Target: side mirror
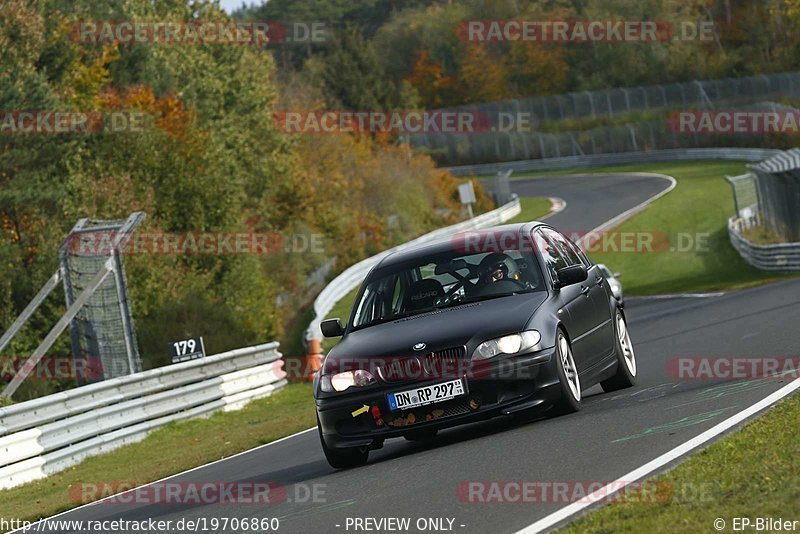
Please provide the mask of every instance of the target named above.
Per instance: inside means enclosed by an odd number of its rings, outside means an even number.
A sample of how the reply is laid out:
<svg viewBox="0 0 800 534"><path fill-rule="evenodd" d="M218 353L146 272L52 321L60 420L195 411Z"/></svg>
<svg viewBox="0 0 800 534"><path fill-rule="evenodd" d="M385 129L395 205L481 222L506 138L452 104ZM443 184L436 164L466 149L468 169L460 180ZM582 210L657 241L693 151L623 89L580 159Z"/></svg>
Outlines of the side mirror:
<svg viewBox="0 0 800 534"><path fill-rule="evenodd" d="M622 273L618 272L614 272L616 273L613 273L613 277L618 279L622 277Z"/></svg>
<svg viewBox="0 0 800 534"><path fill-rule="evenodd" d="M562 268L557 271L558 278L557 285L559 287L563 287L579 283L584 281L588 278L588 273L586 269L583 265L573 265L571 266Z"/></svg>
<svg viewBox="0 0 800 534"><path fill-rule="evenodd" d="M341 337L344 333L344 328L339 318L335 318L322 321L320 326L323 336L328 338L335 337Z"/></svg>

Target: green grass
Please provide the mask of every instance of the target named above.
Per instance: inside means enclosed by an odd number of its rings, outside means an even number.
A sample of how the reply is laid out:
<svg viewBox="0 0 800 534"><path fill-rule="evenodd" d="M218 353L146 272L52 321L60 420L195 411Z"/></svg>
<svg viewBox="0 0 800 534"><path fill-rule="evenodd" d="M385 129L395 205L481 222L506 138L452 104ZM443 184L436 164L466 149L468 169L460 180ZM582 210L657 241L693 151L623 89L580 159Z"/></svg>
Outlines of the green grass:
<svg viewBox="0 0 800 534"><path fill-rule="evenodd" d="M786 243L786 240L783 239L771 229L764 226L754 226L742 232L743 237L753 243L760 244L777 244Z"/></svg>
<svg viewBox="0 0 800 534"><path fill-rule="evenodd" d="M551 203L549 199L545 197L521 197L520 201L522 212L506 223L508 224L532 221L537 220L550 213Z"/></svg>
<svg viewBox="0 0 800 534"><path fill-rule="evenodd" d="M727 220L734 212L731 189L722 176L742 174L746 170L744 163L724 161L641 164L549 173L537 173L527 176L558 175L575 173L628 172L653 172L672 176L678 181L675 189L649 206L646 210L618 226L615 231L653 238L653 252L590 251L589 255L595 262L607 264L611 270L623 273L622 284L627 295L645 295L733 289L766 283L786 277L760 271L746 264L730 244L727 232ZM680 250L682 238L687 245L690 237L696 245L699 237L702 241L700 246L693 246L687 251ZM658 244L665 245L663 250L659 250Z"/></svg>
<svg viewBox="0 0 800 534"><path fill-rule="evenodd" d="M215 413L209 418L172 423L155 431L144 440L108 453L90 458L67 470L19 487L0 492L0 515L32 521L78 506L75 496L81 483L118 482L135 482L138 486L275 440L315 426L314 404L310 383L288 385L271 396L251 402L243 410Z"/></svg>
<svg viewBox="0 0 800 534"><path fill-rule="evenodd" d="M713 525L717 518L725 519L727 532L732 531L732 518L737 517L768 517L800 520L800 434L797 423L800 419L800 395L795 395L780 403L768 413L735 433L702 450L668 473L648 480L644 487L656 487L653 499L633 499L616 501L576 521L563 530L568 533L657 532L715 532Z"/></svg>

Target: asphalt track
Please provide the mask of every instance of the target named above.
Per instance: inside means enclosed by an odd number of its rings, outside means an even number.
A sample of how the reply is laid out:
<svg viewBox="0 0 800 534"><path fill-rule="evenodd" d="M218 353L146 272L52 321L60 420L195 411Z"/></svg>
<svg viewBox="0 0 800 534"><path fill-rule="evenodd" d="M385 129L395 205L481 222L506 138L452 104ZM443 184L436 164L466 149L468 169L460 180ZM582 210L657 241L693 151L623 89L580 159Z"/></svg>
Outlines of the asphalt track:
<svg viewBox="0 0 800 534"><path fill-rule="evenodd" d="M548 502L502 503L466 502L459 490L470 481L528 481L546 484L566 483L576 490L592 482L610 482L690 439L786 385L788 378L745 379L737 381L688 379L675 375L675 358L706 356L780 357L797 354L796 318L800 315L800 280L787 282L704 298L630 299L627 305L629 324L639 363L639 385L614 394L603 394L598 386L584 392L583 411L567 416L529 421L506 418L446 430L430 443L389 440L383 449L371 453L370 462L362 468L342 471L331 470L323 457L315 429L172 478L168 482L270 482L284 485L291 501L311 486L323 491L315 502L285 502L267 505L239 504L188 505L98 503L59 515L58 520L156 519L177 521L182 518L280 517L280 532L304 533L365 532L347 526L348 518L410 517L410 532L418 532L415 522L421 518L453 518L452 531L466 533L515 532L566 506L563 496L541 497ZM660 178L611 175L600 177L561 177L512 182L512 188L521 195L554 196L566 200L567 208L547 221L566 231L588 231L665 189L670 183ZM70 529L47 529L40 525L40 531L66 532Z"/></svg>

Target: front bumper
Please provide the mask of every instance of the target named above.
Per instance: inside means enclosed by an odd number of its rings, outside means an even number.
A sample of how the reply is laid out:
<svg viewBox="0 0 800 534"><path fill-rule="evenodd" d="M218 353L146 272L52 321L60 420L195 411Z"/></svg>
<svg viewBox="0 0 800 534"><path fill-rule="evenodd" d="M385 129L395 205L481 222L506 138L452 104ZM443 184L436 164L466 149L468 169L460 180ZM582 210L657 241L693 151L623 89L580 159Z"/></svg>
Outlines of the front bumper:
<svg viewBox="0 0 800 534"><path fill-rule="evenodd" d="M459 378L452 376L409 383L381 384L359 390L317 399L316 404L321 432L328 448L344 448L359 447L378 448L382 446L383 440L412 433L445 428L529 409L546 408L559 399L561 394L553 347L528 354L489 360L461 375L467 382L467 394L451 400L405 410L390 411L386 394Z"/></svg>

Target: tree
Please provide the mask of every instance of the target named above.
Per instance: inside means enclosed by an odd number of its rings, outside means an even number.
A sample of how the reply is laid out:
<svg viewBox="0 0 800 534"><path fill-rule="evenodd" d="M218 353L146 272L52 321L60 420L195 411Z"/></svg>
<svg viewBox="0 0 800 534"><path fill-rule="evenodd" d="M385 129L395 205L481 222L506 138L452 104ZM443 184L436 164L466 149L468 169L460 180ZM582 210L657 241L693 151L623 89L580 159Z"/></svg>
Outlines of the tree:
<svg viewBox="0 0 800 534"><path fill-rule="evenodd" d="M490 102L505 99L512 96L509 91L508 74L502 59L491 55L483 43L469 45L461 63L459 73L462 101L466 103L473 103Z"/></svg>
<svg viewBox="0 0 800 534"><path fill-rule="evenodd" d="M385 78L374 51L366 42L357 27L347 26L331 44L331 52L325 56L322 74L326 91L331 98L339 102L346 108L352 110L379 110L392 108L397 101L396 93L393 87L385 83Z"/></svg>
<svg viewBox="0 0 800 534"><path fill-rule="evenodd" d="M411 72L405 80L414 88L419 96L421 105L429 109L442 107L455 100L454 89L457 83L454 78L444 75L442 66L432 61L427 50L420 50Z"/></svg>

